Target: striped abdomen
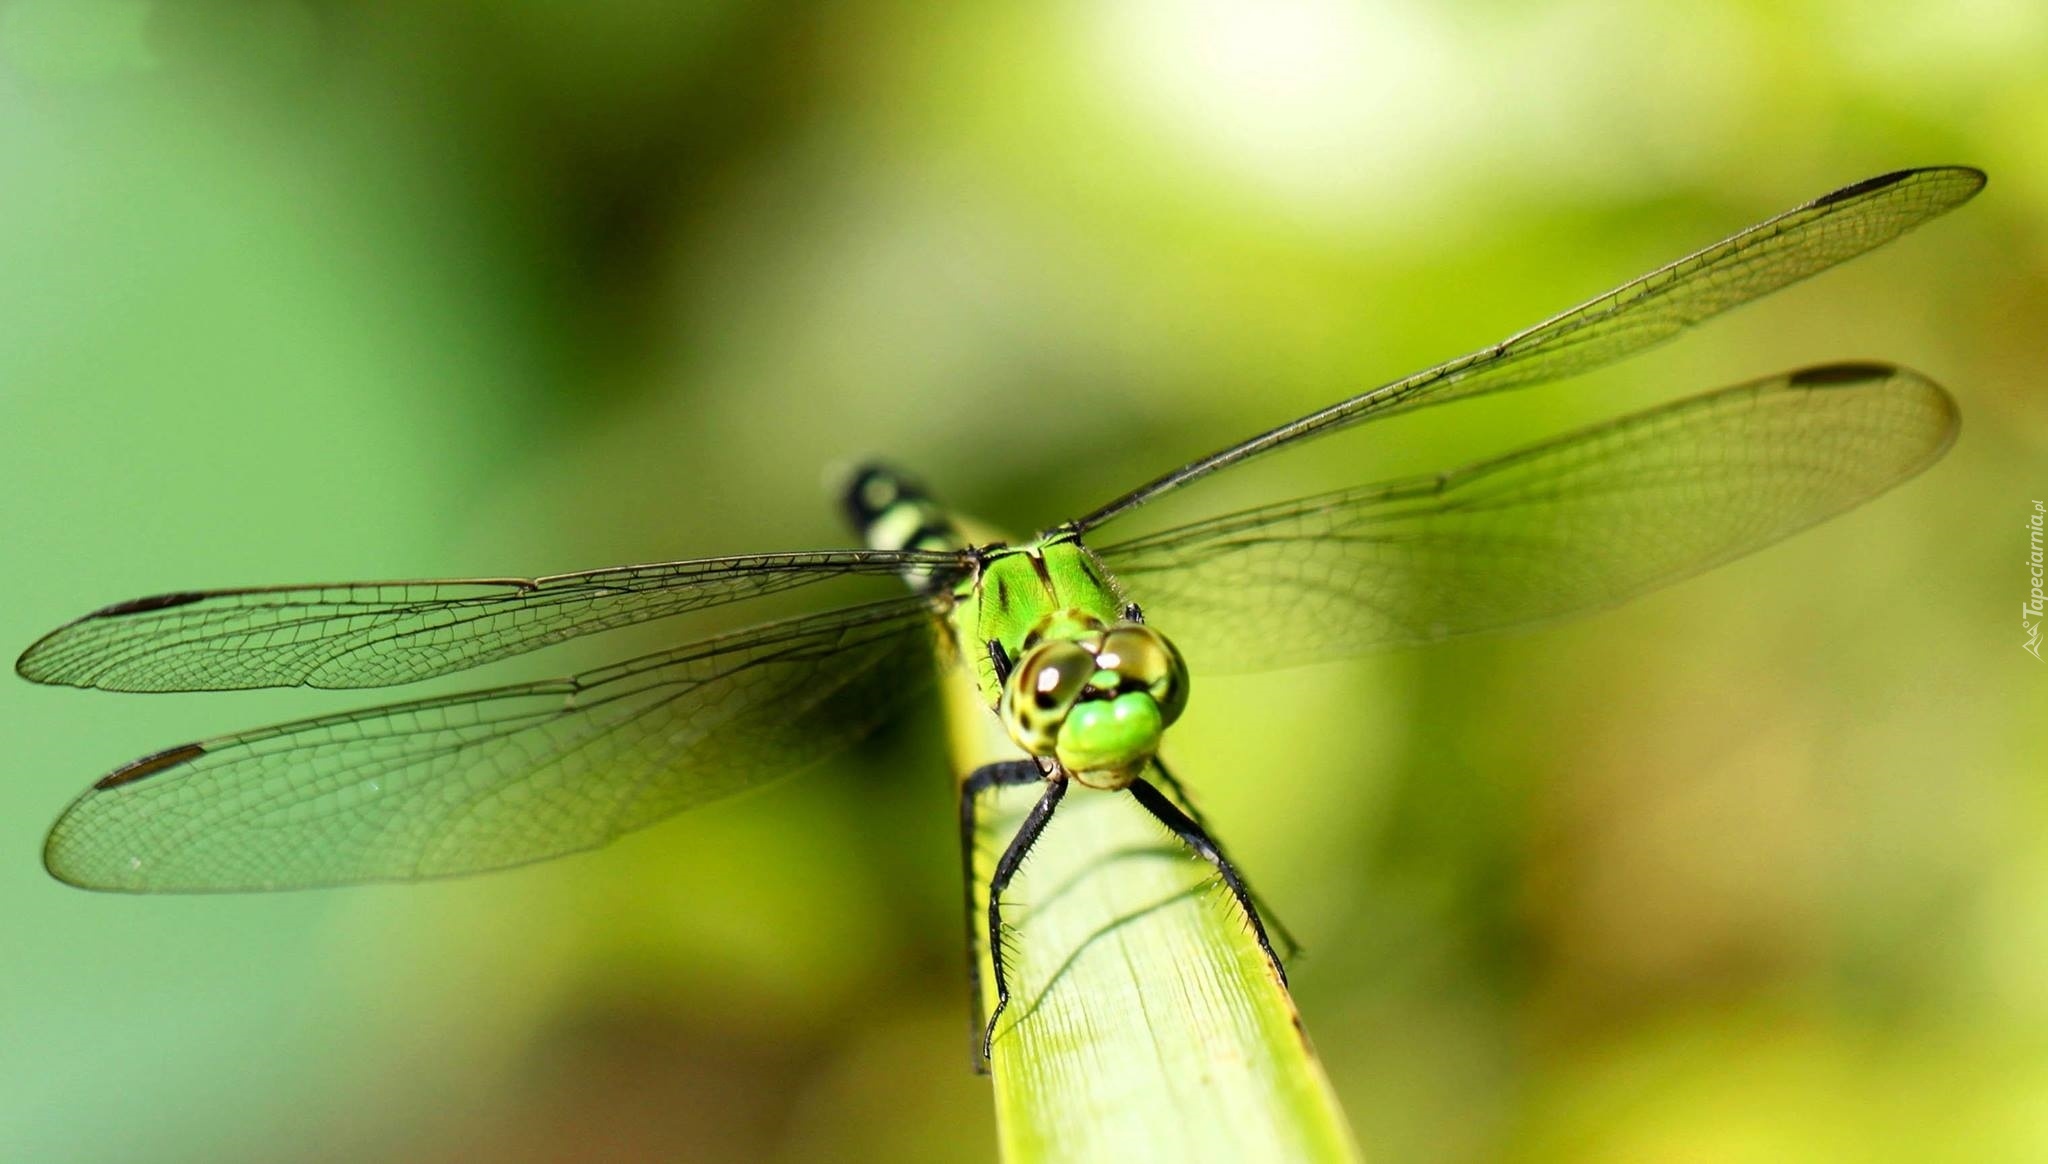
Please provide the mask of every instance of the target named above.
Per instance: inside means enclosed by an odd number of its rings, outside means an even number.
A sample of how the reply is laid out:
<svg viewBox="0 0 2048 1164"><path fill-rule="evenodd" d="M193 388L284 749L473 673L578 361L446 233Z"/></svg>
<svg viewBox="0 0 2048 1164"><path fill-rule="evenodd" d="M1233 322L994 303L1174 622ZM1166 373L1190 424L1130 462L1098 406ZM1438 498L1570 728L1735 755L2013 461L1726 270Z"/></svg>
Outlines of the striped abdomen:
<svg viewBox="0 0 2048 1164"><path fill-rule="evenodd" d="M859 468L852 476L843 497L843 509L853 529L868 548L889 551L912 550L943 551L965 547L968 540L943 507L934 502L918 483L889 467L871 464Z"/></svg>

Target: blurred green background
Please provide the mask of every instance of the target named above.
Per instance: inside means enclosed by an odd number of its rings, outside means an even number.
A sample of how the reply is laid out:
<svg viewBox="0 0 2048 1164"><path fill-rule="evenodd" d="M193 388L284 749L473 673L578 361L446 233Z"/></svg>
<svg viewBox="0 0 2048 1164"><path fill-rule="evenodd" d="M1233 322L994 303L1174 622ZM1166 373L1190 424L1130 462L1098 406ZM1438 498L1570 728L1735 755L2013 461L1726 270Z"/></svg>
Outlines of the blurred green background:
<svg viewBox="0 0 2048 1164"><path fill-rule="evenodd" d="M1962 400L1963 439L1926 478L1793 542L1610 614L1515 637L1201 685L1175 754L1236 853L1312 949L1294 975L1300 1007L1369 1155L1385 1161L1835 1161L2048 1159L2048 670L2019 649L2028 503L2048 495L2048 9L2033 0L1712 4L1094 3L1044 5L14 0L0 5L0 641L10 650L95 605L167 589L359 577L533 573L719 553L843 544L822 472L869 453L915 467L957 505L1019 530L1053 521L1223 442L1487 341L1802 199L1902 164L1972 162L1993 175L1978 202L1881 253L1584 383L1392 421L1217 482L1200 506L1260 501L1462 460L1690 391L1827 358L1888 357L1932 373ZM994 1145L986 1085L966 1073L952 807L936 716L892 730L846 763L639 835L602 854L459 883L261 897L126 899L64 889L39 869L41 834L68 799L118 762L184 739L363 701L360 692L121 697L0 684L9 768L0 791L0 1159L33 1161L986 1160ZM639 645L619 640L515 662L486 676L550 674Z"/></svg>

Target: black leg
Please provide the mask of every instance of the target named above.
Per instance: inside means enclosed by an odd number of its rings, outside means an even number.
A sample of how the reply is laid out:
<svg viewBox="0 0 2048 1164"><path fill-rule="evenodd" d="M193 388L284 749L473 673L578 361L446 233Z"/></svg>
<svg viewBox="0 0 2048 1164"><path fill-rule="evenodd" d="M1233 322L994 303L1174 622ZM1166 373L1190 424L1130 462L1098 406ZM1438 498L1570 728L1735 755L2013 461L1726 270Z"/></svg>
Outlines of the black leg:
<svg viewBox="0 0 2048 1164"><path fill-rule="evenodd" d="M959 789L959 822L964 894L963 928L970 995L970 1059L976 1071L985 1071L985 1057L981 1047L984 1029L977 957L974 942L974 911L973 888L975 881L974 857L976 848L978 800L983 794L993 788L1033 783L1045 778L1037 761L1028 759L987 764L971 772Z"/></svg>
<svg viewBox="0 0 2048 1164"><path fill-rule="evenodd" d="M1006 683L1013 663L999 640L991 639L987 641L987 651L994 669L995 677L999 686Z"/></svg>
<svg viewBox="0 0 2048 1164"><path fill-rule="evenodd" d="M1047 790L1027 817L998 862L989 886L988 919L988 943L997 996L997 1005L988 1019L982 1040L981 1053L984 1064L990 1056L996 1024L1010 1000L1002 941L1001 895L1044 830L1067 787L1067 780L1062 773L1048 777Z"/></svg>
<svg viewBox="0 0 2048 1164"><path fill-rule="evenodd" d="M1206 820L1184 788L1159 759L1155 758L1151 767L1176 803L1207 836L1221 858L1227 861L1228 857L1221 844L1207 824ZM1286 959L1291 961L1303 952L1304 947L1279 917L1257 893L1250 893L1250 899L1286 950Z"/></svg>
<svg viewBox="0 0 2048 1164"><path fill-rule="evenodd" d="M1247 916L1257 941L1284 987L1287 982L1285 970L1271 945L1250 891L1234 867L1223 855L1204 829L1156 788L1140 777L1133 781L1129 789L1141 804L1198 855L1216 867L1225 883Z"/></svg>

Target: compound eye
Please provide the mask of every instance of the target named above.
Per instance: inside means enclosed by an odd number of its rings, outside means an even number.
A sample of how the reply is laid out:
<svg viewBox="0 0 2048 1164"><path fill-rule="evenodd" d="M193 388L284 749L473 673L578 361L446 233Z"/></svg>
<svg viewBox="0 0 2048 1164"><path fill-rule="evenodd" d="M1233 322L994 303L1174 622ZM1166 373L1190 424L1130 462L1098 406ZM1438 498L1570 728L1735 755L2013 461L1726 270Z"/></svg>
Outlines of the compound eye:
<svg viewBox="0 0 2048 1164"><path fill-rule="evenodd" d="M1187 703L1189 683L1184 661L1169 640L1147 626L1126 626L1111 630L1105 637L1097 661L1099 668L1117 673L1122 690L1142 689L1149 693L1160 708L1163 724L1171 725L1179 716Z"/></svg>
<svg viewBox="0 0 2048 1164"><path fill-rule="evenodd" d="M1017 743L1033 756L1052 756L1061 723L1083 694L1097 668L1094 655L1071 640L1045 642L1028 653L1012 673L1004 693L1006 727Z"/></svg>
<svg viewBox="0 0 2048 1164"><path fill-rule="evenodd" d="M1028 631L1020 646L1020 654L1027 656L1041 644L1051 641L1083 641L1098 637L1105 628L1101 621L1084 611L1068 609L1054 612L1043 617Z"/></svg>

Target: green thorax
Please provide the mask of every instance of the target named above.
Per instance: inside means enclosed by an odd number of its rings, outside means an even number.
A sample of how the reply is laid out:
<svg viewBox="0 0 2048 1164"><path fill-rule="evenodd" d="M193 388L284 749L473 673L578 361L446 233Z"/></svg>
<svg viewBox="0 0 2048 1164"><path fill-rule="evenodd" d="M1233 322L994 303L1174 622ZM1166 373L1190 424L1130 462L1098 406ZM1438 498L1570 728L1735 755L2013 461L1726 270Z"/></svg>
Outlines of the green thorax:
<svg viewBox="0 0 2048 1164"><path fill-rule="evenodd" d="M1001 691L986 647L990 640L999 643L1010 659L1019 657L1027 633L1044 619L1061 611L1075 611L1108 625L1120 621L1127 601L1108 570L1069 532L1056 532L1022 543L990 550L978 574L963 580L954 592L955 604L949 616L963 657L973 666L979 691L990 708L998 703Z"/></svg>

